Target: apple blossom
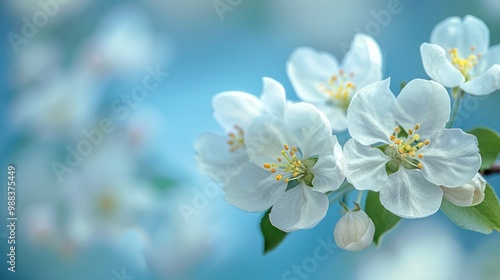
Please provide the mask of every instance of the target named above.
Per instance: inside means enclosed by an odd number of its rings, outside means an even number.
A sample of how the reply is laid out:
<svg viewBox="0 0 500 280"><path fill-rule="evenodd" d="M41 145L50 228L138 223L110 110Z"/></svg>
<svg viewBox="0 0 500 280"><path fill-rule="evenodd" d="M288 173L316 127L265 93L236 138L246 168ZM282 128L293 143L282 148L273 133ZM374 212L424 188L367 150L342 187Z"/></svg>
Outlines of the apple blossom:
<svg viewBox="0 0 500 280"><path fill-rule="evenodd" d="M231 204L243 210L253 212L261 212L273 207L269 217L272 224L283 231L288 232L313 227L321 221L326 214L329 204L328 198L325 193L337 189L345 178L340 165L341 148L337 141L336 137L331 134L331 127L324 114L311 105L303 103L289 104L283 119L270 115L264 115L256 119L249 127L245 139L246 146L251 163L243 165L239 174L231 177L224 187L226 194L225 199Z"/></svg>
<svg viewBox="0 0 500 280"><path fill-rule="evenodd" d="M409 82L396 99L389 88L389 79L364 87L353 99L347 114L349 132L353 138L344 145L345 172L347 180L358 190L380 191L380 201L384 207L396 215L406 218L418 218L431 215L439 209L443 195L440 185L455 187L467 183L475 176L481 164L477 138L458 129L444 129L450 113L450 100L445 88L436 82L417 79Z"/></svg>
<svg viewBox="0 0 500 280"><path fill-rule="evenodd" d="M489 29L482 20L470 15L466 15L462 20L457 17L452 17L448 18L436 25L431 34L430 43L423 43L420 49L424 68L427 74L434 80L447 87L458 87L468 93L475 95L484 95L489 94L496 90L500 89L500 44L489 48Z"/></svg>
<svg viewBox="0 0 500 280"><path fill-rule="evenodd" d="M226 133L225 136L208 133L201 135L196 142L196 158L198 167L202 173L207 175L217 182L225 182L231 174L237 171L240 164L249 160L246 152L244 139L247 128L256 118L264 114L272 114L278 117L282 118L286 107L285 96L285 91L281 84L271 78L263 77L264 88L260 99L248 93L232 91L219 93L213 98L212 103L214 110L214 116Z"/></svg>
<svg viewBox="0 0 500 280"><path fill-rule="evenodd" d="M380 49L376 41L370 36L361 33L355 35L351 48L340 65L335 57L327 53L319 52L307 47L297 48L290 57L287 63L287 72L290 80L295 89L298 96L302 100L313 104L319 109L325 113L329 120L334 131L342 131L347 128L346 113L351 100L358 89L373 82L379 81L382 77L382 57Z"/></svg>

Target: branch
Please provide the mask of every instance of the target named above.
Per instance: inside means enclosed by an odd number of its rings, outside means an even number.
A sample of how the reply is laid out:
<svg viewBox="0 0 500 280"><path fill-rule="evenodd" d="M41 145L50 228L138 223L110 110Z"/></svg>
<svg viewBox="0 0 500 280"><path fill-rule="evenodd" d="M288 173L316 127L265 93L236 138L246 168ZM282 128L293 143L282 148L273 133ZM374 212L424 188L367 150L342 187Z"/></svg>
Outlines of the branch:
<svg viewBox="0 0 500 280"><path fill-rule="evenodd" d="M481 174L486 175L488 175L496 173L500 173L500 164L496 164L491 167L491 168L481 171Z"/></svg>

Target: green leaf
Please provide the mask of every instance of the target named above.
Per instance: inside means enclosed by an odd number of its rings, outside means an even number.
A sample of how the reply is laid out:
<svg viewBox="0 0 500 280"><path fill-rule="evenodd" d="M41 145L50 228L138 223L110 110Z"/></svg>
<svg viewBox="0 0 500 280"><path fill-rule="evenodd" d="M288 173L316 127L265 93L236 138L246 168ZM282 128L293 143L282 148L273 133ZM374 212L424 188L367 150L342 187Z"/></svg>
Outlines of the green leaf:
<svg viewBox="0 0 500 280"><path fill-rule="evenodd" d="M366 199L365 210L367 214L372 220L375 226L374 240L373 240L376 245L379 246L382 240L382 236L397 225L401 218L395 215L390 212L380 203L379 196L378 192L369 191Z"/></svg>
<svg viewBox="0 0 500 280"><path fill-rule="evenodd" d="M482 203L478 205L469 207L459 207L444 199L441 205L441 209L448 217L452 221L459 226L465 229L475 231L486 234L490 234L493 230L500 231L500 206L498 198L493 189L488 183L485 190L485 197Z"/></svg>
<svg viewBox="0 0 500 280"><path fill-rule="evenodd" d="M276 248L284 239L286 237L287 233L280 230L272 225L269 219L269 214L272 208L270 208L264 215L261 220L260 224L260 228L264 239L264 254L269 252Z"/></svg>
<svg viewBox="0 0 500 280"><path fill-rule="evenodd" d="M485 170L490 168L497 159L500 152L500 136L494 131L487 128L477 128L469 132L469 133L476 136L478 140L480 153L482 158L482 164L480 168L481 170Z"/></svg>
<svg viewBox="0 0 500 280"><path fill-rule="evenodd" d="M167 177L166 177L160 176L162 177L156 177L152 179L153 186L158 190L160 191L164 191L173 187L176 185L176 181Z"/></svg>

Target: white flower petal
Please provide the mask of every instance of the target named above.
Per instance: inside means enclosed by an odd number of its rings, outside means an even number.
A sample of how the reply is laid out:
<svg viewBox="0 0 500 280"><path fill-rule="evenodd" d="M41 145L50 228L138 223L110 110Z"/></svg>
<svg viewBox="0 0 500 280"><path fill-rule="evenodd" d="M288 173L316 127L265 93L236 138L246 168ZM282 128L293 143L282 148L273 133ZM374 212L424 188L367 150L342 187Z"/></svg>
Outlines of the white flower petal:
<svg viewBox="0 0 500 280"><path fill-rule="evenodd" d="M477 139L475 136L468 134L459 129L445 129L432 139L429 145L421 149L421 153L425 156L420 160L423 164L422 174L428 180L435 184L450 187L454 187L462 185L469 182L476 174L480 167L481 163Z"/></svg>
<svg viewBox="0 0 500 280"><path fill-rule="evenodd" d="M241 164L248 161L247 155L244 149L240 149L233 152L229 151L230 147L226 142L228 138L224 136L221 136L210 133L203 134L197 139L195 144L196 158L197 165L200 171L217 182L226 182L229 177L239 170Z"/></svg>
<svg viewBox="0 0 500 280"><path fill-rule="evenodd" d="M488 50L488 52L483 55L479 60L478 64L476 68L476 74L480 74L485 72L493 66L493 65L500 64L500 44L493 46Z"/></svg>
<svg viewBox="0 0 500 280"><path fill-rule="evenodd" d="M382 56L380 48L376 41L371 36L361 33L357 33L351 43L351 47L349 51L345 56L342 63L342 69L348 74L353 73L352 82L355 82L357 88L359 89L371 83L378 81L382 79Z"/></svg>
<svg viewBox="0 0 500 280"><path fill-rule="evenodd" d="M430 78L447 87L455 87L461 84L465 81L465 78L458 69L453 66L446 56L446 52L441 46L434 44L423 43L420 48L423 66L425 71Z"/></svg>
<svg viewBox="0 0 500 280"><path fill-rule="evenodd" d="M325 101L327 97L321 92L321 84L327 84L331 76L338 73L338 63L336 58L329 54L324 52L320 52L308 47L302 47L296 49L291 55L287 63L287 74L299 98L305 101L313 103L321 103Z"/></svg>
<svg viewBox="0 0 500 280"><path fill-rule="evenodd" d="M349 107L347 114L348 129L351 136L363 145L370 145L381 142L384 143L391 143L389 136L393 133L396 123L392 111L392 107L396 99L389 88L390 78L382 81L371 84L361 89L353 98Z"/></svg>
<svg viewBox="0 0 500 280"><path fill-rule="evenodd" d="M453 188L449 188L442 186L441 187L444 193L444 198L454 204L460 207L467 207L474 206L481 203L485 197L484 192L487 184L483 177L478 173L477 173L475 177L468 183L458 187Z"/></svg>
<svg viewBox="0 0 500 280"><path fill-rule="evenodd" d="M298 144L287 136L286 123L282 119L269 115L263 115L258 118L249 126L245 135L245 144L248 155L251 161L260 166L266 163L275 163L278 157L282 157L281 152L286 144L290 146L295 146Z"/></svg>
<svg viewBox="0 0 500 280"><path fill-rule="evenodd" d="M419 79L416 79L409 82L403 89L397 98L394 107L394 113L399 124L407 130L412 128L418 123L420 126L418 133L421 137L427 139L437 132L443 129L450 116L450 99L445 88L436 82Z"/></svg>
<svg viewBox="0 0 500 280"><path fill-rule="evenodd" d="M314 191L313 189L303 184L299 184L299 185L285 192L279 200L274 204L270 214L270 222L276 227L285 232L290 232L298 230L311 228L315 226L325 217L329 204L328 198L323 193Z"/></svg>
<svg viewBox="0 0 500 280"><path fill-rule="evenodd" d="M368 190L377 191L381 189L385 186L387 178L386 165L390 158L377 148L373 148L369 146L365 146L355 141L354 139L350 139L344 146L343 154L344 158L344 165L346 178L357 190Z"/></svg>
<svg viewBox="0 0 500 280"><path fill-rule="evenodd" d="M331 155L324 157L320 157L314 166L309 170L315 175L312 182L314 190L324 193L328 191L332 191L338 189L343 181L345 177L342 170L336 160L335 155Z"/></svg>
<svg viewBox="0 0 500 280"><path fill-rule="evenodd" d="M252 163L246 163L241 168L239 173L231 177L224 186L224 189L226 193L225 199L228 203L245 211L252 212L261 212L270 208L284 193L287 185L284 181L277 181L273 175L267 170L261 168Z"/></svg>
<svg viewBox="0 0 500 280"><path fill-rule="evenodd" d="M347 112L342 108L336 106L332 106L328 104L316 104L316 107L325 114L329 121L333 131L336 132L341 132L346 130L347 128Z"/></svg>
<svg viewBox="0 0 500 280"><path fill-rule="evenodd" d="M331 140L332 130L329 122L325 115L315 107L313 105L306 103L297 103L293 104L290 104L285 115L286 129L289 136L295 139L294 144L286 144L290 145L294 145L301 150L303 157L306 158L316 155L324 155L333 154L333 143Z"/></svg>
<svg viewBox="0 0 500 280"><path fill-rule="evenodd" d="M235 130L234 126L236 125L245 130L253 120L262 114L263 109L261 100L250 94L243 92L231 91L233 92L223 92L216 95L212 100L212 104L214 111L213 113L215 118L227 133Z"/></svg>
<svg viewBox="0 0 500 280"><path fill-rule="evenodd" d="M262 102L266 112L280 118L284 117L285 108L286 104L286 99L285 90L281 84L275 80L264 76L263 81L263 91L261 97Z"/></svg>
<svg viewBox="0 0 500 280"><path fill-rule="evenodd" d="M473 95L486 95L491 93L499 89L500 89L500 65L494 65L483 74L461 85L460 88L466 92Z"/></svg>
<svg viewBox="0 0 500 280"><path fill-rule="evenodd" d="M437 24L431 34L430 42L441 46L446 50L453 48L458 48L459 52L462 57L467 57L471 52L470 47L475 46L475 53L479 53L483 54L487 51L489 44L489 29L482 20L470 15L466 15L463 20L457 17L450 17Z"/></svg>
<svg viewBox="0 0 500 280"><path fill-rule="evenodd" d="M420 218L432 215L440 208L443 192L438 186L426 180L421 174L419 170L413 169L408 169L401 167L399 171L389 175L386 187L380 190L380 202L385 208L396 215L405 218Z"/></svg>
<svg viewBox="0 0 500 280"><path fill-rule="evenodd" d="M345 214L342 217L337 223L334 230L334 235L335 241L338 247L349 251L358 251L364 249L372 243L375 230L373 222L364 211L360 210L356 211L349 211Z"/></svg>

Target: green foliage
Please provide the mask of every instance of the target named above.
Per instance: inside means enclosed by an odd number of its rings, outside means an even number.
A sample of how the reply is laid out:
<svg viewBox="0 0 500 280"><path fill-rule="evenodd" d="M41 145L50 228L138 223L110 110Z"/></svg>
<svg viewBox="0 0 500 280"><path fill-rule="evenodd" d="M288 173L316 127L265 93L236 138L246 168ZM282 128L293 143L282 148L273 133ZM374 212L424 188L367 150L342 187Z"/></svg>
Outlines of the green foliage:
<svg viewBox="0 0 500 280"><path fill-rule="evenodd" d="M260 225L261 232L264 239L264 254L269 252L276 248L284 239L287 235L287 233L280 230L272 225L269 219L269 215L272 208L270 208L264 215L261 220Z"/></svg>
<svg viewBox="0 0 500 280"><path fill-rule="evenodd" d="M493 230L500 231L500 206L498 198L493 189L488 183L485 190L485 197L482 203L475 206L467 207L459 207L446 200L442 201L441 209L448 217L452 221L459 226L465 229L475 231L486 234L490 234Z"/></svg>
<svg viewBox="0 0 500 280"><path fill-rule="evenodd" d="M160 177L156 177L152 179L153 186L159 191L163 192L173 187L177 184L174 180L167 177L162 177L164 176Z"/></svg>
<svg viewBox="0 0 500 280"><path fill-rule="evenodd" d="M383 235L390 230L395 227L401 218L395 215L390 212L380 203L379 196L378 192L369 191L366 200L365 211L372 220L375 226L375 231L374 238L373 242L378 246L380 245Z"/></svg>
<svg viewBox="0 0 500 280"><path fill-rule="evenodd" d="M500 152L500 137L497 132L494 131L487 128L477 128L469 132L477 137L479 145L480 152L482 159L482 164L480 169L483 170L489 169L497 159Z"/></svg>

